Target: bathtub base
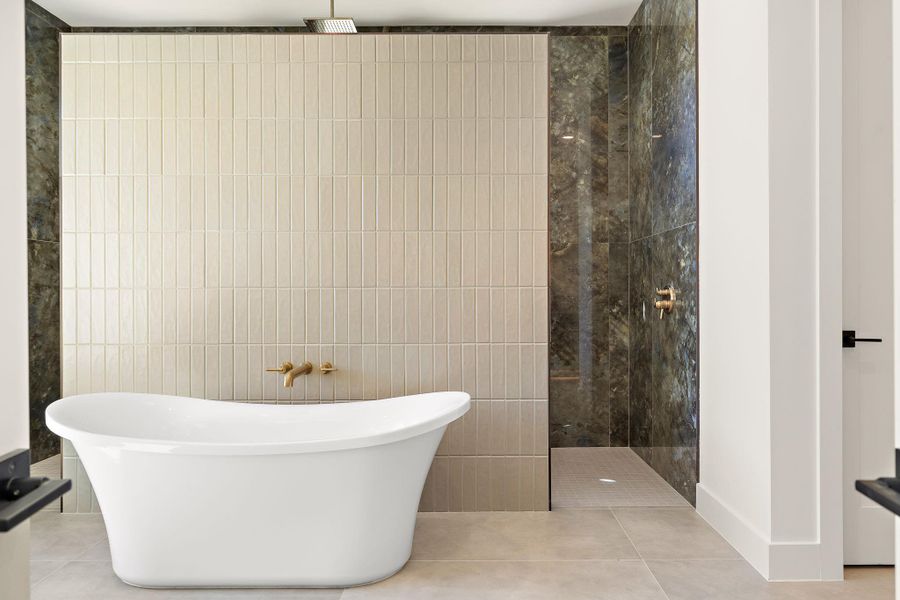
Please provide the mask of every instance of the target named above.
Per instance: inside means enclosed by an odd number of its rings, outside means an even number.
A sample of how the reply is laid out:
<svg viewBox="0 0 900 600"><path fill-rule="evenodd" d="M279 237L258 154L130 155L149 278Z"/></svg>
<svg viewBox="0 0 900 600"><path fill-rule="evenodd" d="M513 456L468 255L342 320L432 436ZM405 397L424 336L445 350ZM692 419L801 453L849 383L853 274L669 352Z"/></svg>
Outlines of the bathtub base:
<svg viewBox="0 0 900 600"><path fill-rule="evenodd" d="M226 457L212 456L177 456L147 453L122 456L104 469L95 468L110 456L91 447L82 451L82 458L91 473L108 531L113 569L119 578L136 587L159 588L321 588L366 585L393 575L405 565L411 553L418 504L427 471L444 429L389 444L345 451L294 455ZM246 474L245 482L235 486L235 473Z"/></svg>
<svg viewBox="0 0 900 600"><path fill-rule="evenodd" d="M175 586L141 585L127 580L121 577L116 573L117 577L124 583L134 588L153 590L172 590L219 589L223 590L234 589L270 589L274 590L285 589L346 589L350 588L363 587L376 584L389 579L404 569L409 561L409 557L400 567L386 575L372 580L359 583L344 584L338 585L304 585L300 584L294 585L233 585L229 586L213 585Z"/></svg>

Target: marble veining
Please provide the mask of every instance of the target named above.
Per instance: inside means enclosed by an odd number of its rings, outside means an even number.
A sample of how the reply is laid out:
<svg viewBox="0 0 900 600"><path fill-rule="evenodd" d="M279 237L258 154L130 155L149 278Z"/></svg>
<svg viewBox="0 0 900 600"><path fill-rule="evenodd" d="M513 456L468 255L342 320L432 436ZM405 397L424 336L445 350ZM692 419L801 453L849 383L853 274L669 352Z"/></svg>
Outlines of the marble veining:
<svg viewBox="0 0 900 600"><path fill-rule="evenodd" d="M652 112L651 159L652 164L651 207L652 233L656 234L696 221L697 217L697 174L696 132L697 128L696 81L696 0L647 0L653 3L650 18Z"/></svg>
<svg viewBox="0 0 900 600"><path fill-rule="evenodd" d="M627 386L627 364L628 214L627 191L628 147L627 29L611 27L605 35L551 36L549 51L550 79L550 302L550 434L552 447L627 445Z"/></svg>
<svg viewBox="0 0 900 600"><path fill-rule="evenodd" d="M631 23L628 39L629 52L628 77L629 99L629 184L630 230L631 239L636 240L651 234L650 209L650 197L651 83L650 38L647 23L648 16L651 8L648 1L641 4Z"/></svg>
<svg viewBox="0 0 900 600"><path fill-rule="evenodd" d="M630 294L629 435L632 448L690 502L695 502L698 462L698 345L697 267L696 0L645 0L629 26L630 168L629 176L631 241L630 246ZM662 320L652 308L656 288L671 286L677 290L677 309Z"/></svg>
<svg viewBox="0 0 900 600"><path fill-rule="evenodd" d="M35 3L26 0L26 122L28 277L29 321L30 427L31 459L36 462L59 453L59 439L44 426L44 409L60 395L60 285L59 134L60 83L59 60L59 31L68 31L68 25Z"/></svg>

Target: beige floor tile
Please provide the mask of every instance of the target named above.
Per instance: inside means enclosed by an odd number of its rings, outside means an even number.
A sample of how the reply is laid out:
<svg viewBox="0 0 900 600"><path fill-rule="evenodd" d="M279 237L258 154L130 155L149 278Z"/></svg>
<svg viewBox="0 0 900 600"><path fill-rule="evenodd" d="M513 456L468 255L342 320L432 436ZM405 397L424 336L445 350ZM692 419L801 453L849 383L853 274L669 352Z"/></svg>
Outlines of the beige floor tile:
<svg viewBox="0 0 900 600"><path fill-rule="evenodd" d="M60 568L67 563L67 561L57 560L51 560L45 561L30 561L30 581L32 586L39 582Z"/></svg>
<svg viewBox="0 0 900 600"><path fill-rule="evenodd" d="M110 563L106 561L72 561L47 577L33 587L31 600L128 600L139 598L150 600L266 600L270 599L325 600L338 600L341 596L341 590L297 590L277 589L265 590L257 589L157 590L143 589L130 586L120 581L113 572Z"/></svg>
<svg viewBox="0 0 900 600"><path fill-rule="evenodd" d="M643 559L736 559L740 558L737 552L691 508L630 508L628 509L614 509L613 512Z"/></svg>
<svg viewBox="0 0 900 600"><path fill-rule="evenodd" d="M108 539L104 538L86 550L83 554L79 556L77 560L97 560L110 561L111 557Z"/></svg>
<svg viewBox="0 0 900 600"><path fill-rule="evenodd" d="M611 512L606 510L590 510L546 512L438 513L419 514L413 548L413 559L442 560L566 560L639 558L634 548Z"/></svg>
<svg viewBox="0 0 900 600"><path fill-rule="evenodd" d="M490 561L412 561L396 576L378 584L345 590L342 600L405 600L409 599L450 600L549 600L666 600L664 595L644 564L638 560L610 561L530 561L524 562Z"/></svg>
<svg viewBox="0 0 900 600"><path fill-rule="evenodd" d="M895 580L894 569L889 567L861 567L859 568L845 568L845 580L841 582L807 583L787 583L773 584L779 592L778 599L791 600L851 600L895 600Z"/></svg>
<svg viewBox="0 0 900 600"><path fill-rule="evenodd" d="M747 563L741 560L647 560L648 565L670 600L762 600L776 598L774 591L762 576Z"/></svg>
<svg viewBox="0 0 900 600"><path fill-rule="evenodd" d="M76 559L107 536L101 515L95 514L66 514L41 512L31 518L31 560L71 560Z"/></svg>
<svg viewBox="0 0 900 600"><path fill-rule="evenodd" d="M769 583L745 561L723 560L649 560L648 565L670 600L894 600L893 569L847 569L845 582L835 582Z"/></svg>

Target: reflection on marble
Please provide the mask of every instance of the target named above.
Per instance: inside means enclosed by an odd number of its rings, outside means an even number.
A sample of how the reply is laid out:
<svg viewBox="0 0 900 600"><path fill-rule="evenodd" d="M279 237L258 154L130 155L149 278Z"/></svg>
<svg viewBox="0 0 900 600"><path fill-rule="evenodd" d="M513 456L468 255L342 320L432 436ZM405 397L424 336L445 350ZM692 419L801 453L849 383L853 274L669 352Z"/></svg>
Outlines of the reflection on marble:
<svg viewBox="0 0 900 600"><path fill-rule="evenodd" d="M59 358L60 336L59 253L59 243L35 240L28 240L29 351L30 443L32 461L37 462L60 452L59 439L44 425L44 412L49 404L60 397L61 367Z"/></svg>
<svg viewBox="0 0 900 600"><path fill-rule="evenodd" d="M612 252L610 241L628 241L627 202L627 48L624 28L610 28L615 35L551 36L549 46L550 90L550 299L550 434L552 447L579 446L606 446L612 443L627 444L627 436L617 430L614 443L611 410L627 410L627 337L627 320L613 313L614 302L624 306L627 295L627 251ZM626 262L612 265L612 257ZM620 195L611 200L611 189Z"/></svg>
<svg viewBox="0 0 900 600"><path fill-rule="evenodd" d="M650 32L652 52L652 142L651 155L653 184L651 191L652 232L659 233L697 220L697 160L696 141L697 119L696 88L696 0L652 0L650 19Z"/></svg>
<svg viewBox="0 0 900 600"><path fill-rule="evenodd" d="M628 39L626 35L617 35L609 37L609 133L608 156L608 201L609 205L608 228L608 241L613 242L626 242L630 241L628 176L629 160L628 150L629 132L628 48Z"/></svg>
<svg viewBox="0 0 900 600"><path fill-rule="evenodd" d="M651 270L651 239L645 238L630 243L630 283L629 320L630 346L629 371L629 445L643 458L647 459L638 448L650 447L652 426L651 396L653 387L652 377L652 346L651 327L656 316L652 303L654 286Z"/></svg>
<svg viewBox="0 0 900 600"><path fill-rule="evenodd" d="M609 95L609 152L627 152L629 117L628 106L628 41L627 32L614 35L610 35L608 43L608 57L609 79L608 83Z"/></svg>
<svg viewBox="0 0 900 600"><path fill-rule="evenodd" d="M653 414L654 419L653 446L687 446L695 444L697 439L697 271L696 224L689 225L651 237L651 270L653 281L662 287L673 286L677 293L676 310L662 319L655 319L651 329L652 345Z"/></svg>
<svg viewBox="0 0 900 600"><path fill-rule="evenodd" d="M629 243L609 243L608 285L609 303L609 414L610 446L629 446L629 440L629 261Z"/></svg>
<svg viewBox="0 0 900 600"><path fill-rule="evenodd" d="M645 0L629 27L630 166L629 185L631 204L630 299L629 432L632 449L693 504L697 480L698 408L697 248L696 139L696 0ZM676 311L661 320L653 307L656 289L672 285L677 291Z"/></svg>
<svg viewBox="0 0 900 600"><path fill-rule="evenodd" d="M26 3L26 108L28 215L28 238L49 241L59 241L59 91L60 82L58 33L68 28L64 23L31 1Z"/></svg>
<svg viewBox="0 0 900 600"><path fill-rule="evenodd" d="M629 28L628 44L629 48L628 78L629 94L629 184L630 228L631 240L640 239L651 235L650 203L650 161L651 119L651 80L652 70L650 58L650 38L647 19L650 9L650 0L647 0L640 6L633 19Z"/></svg>
<svg viewBox="0 0 900 600"><path fill-rule="evenodd" d="M33 2L26 1L26 121L28 277L29 318L30 442L32 461L37 462L59 452L59 439L44 426L44 411L48 404L58 398L60 393L60 350L59 175L59 32L69 30L66 24Z"/></svg>
<svg viewBox="0 0 900 600"><path fill-rule="evenodd" d="M662 320L657 319L651 329L652 347L652 444L651 465L691 502L695 501L698 434L698 372L697 363L698 349L696 224L691 224L651 237L651 269L653 280L664 286L672 285L677 290L677 306L675 311Z"/></svg>

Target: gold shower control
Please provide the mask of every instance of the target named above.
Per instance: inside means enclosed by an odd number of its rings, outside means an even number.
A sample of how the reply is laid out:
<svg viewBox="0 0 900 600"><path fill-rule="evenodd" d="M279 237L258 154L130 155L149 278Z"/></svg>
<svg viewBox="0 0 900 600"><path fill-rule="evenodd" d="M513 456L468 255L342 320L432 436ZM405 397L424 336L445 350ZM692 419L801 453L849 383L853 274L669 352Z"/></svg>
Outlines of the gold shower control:
<svg viewBox="0 0 900 600"><path fill-rule="evenodd" d="M656 300L654 304L655 308L660 311L660 319L663 319L665 314L673 312L676 302L676 293L674 287L670 286L667 288L656 290L656 294L664 299Z"/></svg>

